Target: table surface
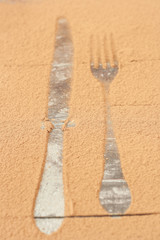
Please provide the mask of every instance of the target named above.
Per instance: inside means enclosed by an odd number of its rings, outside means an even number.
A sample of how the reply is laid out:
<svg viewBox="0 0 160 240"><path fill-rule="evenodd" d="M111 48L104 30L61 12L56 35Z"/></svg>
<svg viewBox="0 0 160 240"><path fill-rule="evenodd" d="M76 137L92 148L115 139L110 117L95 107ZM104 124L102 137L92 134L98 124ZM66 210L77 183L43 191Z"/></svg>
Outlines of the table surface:
<svg viewBox="0 0 160 240"><path fill-rule="evenodd" d="M57 1L45 0L11 1L7 0L0 2L0 69L1 75L0 88L1 92L0 97L1 112L0 119L0 181L1 185L0 194L0 239L27 239L56 239L61 240L76 239L91 240L104 239L159 239L160 235L160 189L160 163L159 159L160 151L160 80L160 33L159 29L160 19L160 2L155 0L142 1L134 0L129 1L107 0L94 1L86 0L61 0ZM58 231L49 236L40 232L35 224L33 212L45 161L48 135L47 109L51 66L53 59L56 21L58 17L65 17L69 23L74 47L74 65L71 89L69 120L74 121L75 127L64 130L63 174L64 178L65 216L62 226ZM99 202L99 191L103 174L104 158L103 160L105 132L105 110L104 91L101 85L92 75L90 71L90 39L92 34L102 40L104 35L108 36L112 33L114 34L120 66L120 70L110 87L109 97L111 108L111 117L121 160L122 170L131 192L132 200L130 207L124 216L120 218L110 218Z"/></svg>

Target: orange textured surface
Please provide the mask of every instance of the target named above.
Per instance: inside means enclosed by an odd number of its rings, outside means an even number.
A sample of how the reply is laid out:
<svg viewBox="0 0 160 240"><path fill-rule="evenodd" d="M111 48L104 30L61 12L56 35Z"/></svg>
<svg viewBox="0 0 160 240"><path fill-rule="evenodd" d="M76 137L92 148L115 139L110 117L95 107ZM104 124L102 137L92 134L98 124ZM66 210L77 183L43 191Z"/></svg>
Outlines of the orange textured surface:
<svg viewBox="0 0 160 240"><path fill-rule="evenodd" d="M160 77L160 2L155 0L130 1L106 0L95 1L87 0L78 0L74 1L64 0L54 1L49 0L21 1L8 1L0 3L0 71L1 75L0 86L1 93L0 98L0 184L0 239L25 239L57 239L61 240L74 239L92 240L96 239L159 239L160 235L160 179L159 175L160 167ZM94 218L66 218L60 230L49 237L39 232L35 225L33 217L33 210L45 159L48 132L41 128L47 114L47 105L50 73L54 50L55 27L56 19L60 16L66 17L70 24L74 47L74 70L70 103L70 118L75 121L76 127L65 130L64 143L64 165L65 211L66 215L105 215L106 213L100 206L98 197L103 171L103 156L105 133L105 105L102 87L98 81L93 78L89 68L90 54L90 34L99 35L114 33L121 68L119 73L111 85L110 92L111 111L114 129L120 153L123 172L132 193L132 203L126 214L149 213L154 214L147 216L127 216L120 219L113 219L108 217Z"/></svg>

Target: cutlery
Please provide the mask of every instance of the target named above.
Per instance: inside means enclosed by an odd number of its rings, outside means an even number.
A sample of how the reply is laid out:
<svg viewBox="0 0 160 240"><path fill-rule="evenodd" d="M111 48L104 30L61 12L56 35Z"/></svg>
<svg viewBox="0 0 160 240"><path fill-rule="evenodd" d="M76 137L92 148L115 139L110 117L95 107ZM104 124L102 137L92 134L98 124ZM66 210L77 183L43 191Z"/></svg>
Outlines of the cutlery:
<svg viewBox="0 0 160 240"><path fill-rule="evenodd" d="M105 62L105 66L102 62L102 56L100 53L100 46L97 47L99 48L97 61L99 66L97 66L93 59L93 49L91 49L91 61L90 65L91 71L94 77L99 80L105 90L106 108L106 118L107 130L105 142L104 161L105 159L104 173L102 181L99 195L99 199L101 204L103 208L111 214L123 214L129 207L131 203L131 194L127 183L124 178L123 173L121 168L120 157L118 150L118 148L114 134L112 124L110 111L109 98L108 99L109 91L109 87L111 83L117 75L119 70L118 59L116 53L113 35L111 35L108 42L106 38L105 36L103 42L103 47ZM92 39L91 46L93 46L93 37ZM110 44L110 49L106 46ZM110 51L112 53L109 55ZM108 56L112 55L112 57Z"/></svg>
<svg viewBox="0 0 160 240"><path fill-rule="evenodd" d="M62 171L63 165L63 126L68 118L69 108L68 104L70 95L70 89L72 70L73 46L70 33L70 30L66 19L62 18L57 20L57 25L55 42L54 59L51 72L49 89L48 110L48 119L54 126L53 130L49 134L48 142L47 147L47 154L43 174L35 204L34 215L37 227L43 232L47 234L50 234L58 229L61 225L63 221L64 215L64 200L63 177Z"/></svg>

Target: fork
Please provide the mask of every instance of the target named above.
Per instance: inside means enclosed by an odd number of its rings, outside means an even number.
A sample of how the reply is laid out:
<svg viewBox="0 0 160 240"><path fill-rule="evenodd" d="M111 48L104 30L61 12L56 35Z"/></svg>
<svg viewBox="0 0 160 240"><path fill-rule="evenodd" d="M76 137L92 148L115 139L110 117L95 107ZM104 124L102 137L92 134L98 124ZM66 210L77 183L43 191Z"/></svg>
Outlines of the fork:
<svg viewBox="0 0 160 240"><path fill-rule="evenodd" d="M93 43L91 40L91 60L90 65L93 76L102 83L103 88L105 88L106 98L105 96L106 102L106 108L107 106L106 115L107 133L106 133L104 157L105 162L103 179L102 179L100 191L99 195L99 199L102 206L105 210L111 214L117 215L118 214L123 214L129 207L131 203L131 194L127 183L124 178L123 173L121 168L120 157L118 150L118 148L114 134L112 125L108 95L109 95L109 88L110 84L116 76L118 74L119 68L118 60L117 55L115 50L115 46L114 41L112 33L109 39L108 44L110 44L110 48L107 47L107 43L106 36L104 36L103 47L104 51L103 55L105 60L105 65L102 63L104 62L99 50L97 53L98 57L98 67L93 59ZM108 57L110 52L111 52L112 57ZM99 48L100 51L100 45Z"/></svg>

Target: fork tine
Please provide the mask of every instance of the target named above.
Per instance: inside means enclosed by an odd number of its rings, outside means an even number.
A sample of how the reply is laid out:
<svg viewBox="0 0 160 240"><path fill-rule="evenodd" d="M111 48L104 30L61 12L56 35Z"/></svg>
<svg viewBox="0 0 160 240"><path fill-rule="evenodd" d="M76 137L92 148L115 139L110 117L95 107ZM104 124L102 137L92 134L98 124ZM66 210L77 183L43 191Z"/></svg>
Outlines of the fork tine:
<svg viewBox="0 0 160 240"><path fill-rule="evenodd" d="M97 60L98 64L97 64L99 68L102 68L102 61L101 48L100 39L98 35L97 37Z"/></svg>
<svg viewBox="0 0 160 240"><path fill-rule="evenodd" d="M90 66L93 67L94 67L94 63L93 52L93 35L91 35L90 40Z"/></svg>
<svg viewBox="0 0 160 240"><path fill-rule="evenodd" d="M113 35L113 34L112 32L110 36L111 46L112 55L114 66L118 66L118 59L116 51L115 43Z"/></svg>
<svg viewBox="0 0 160 240"><path fill-rule="evenodd" d="M107 67L110 62L109 57L109 53L107 43L107 37L105 33L104 38L104 52L106 67Z"/></svg>

